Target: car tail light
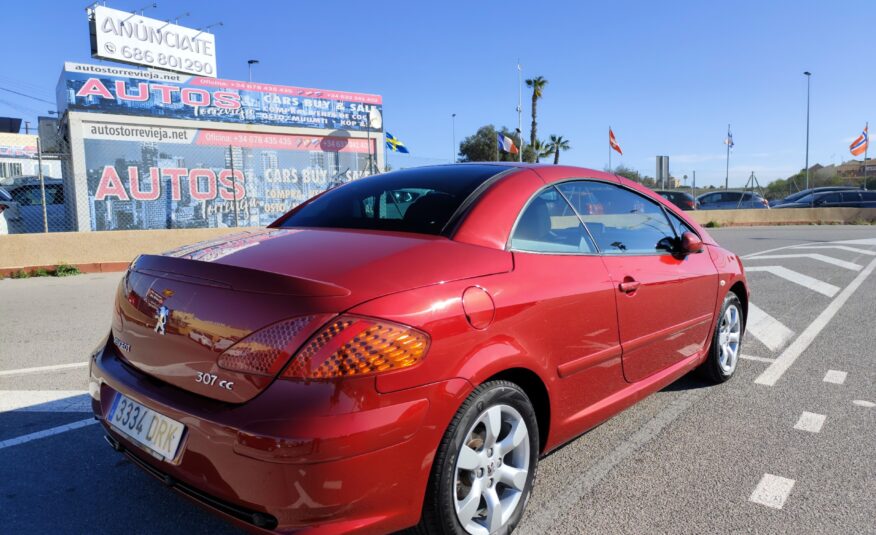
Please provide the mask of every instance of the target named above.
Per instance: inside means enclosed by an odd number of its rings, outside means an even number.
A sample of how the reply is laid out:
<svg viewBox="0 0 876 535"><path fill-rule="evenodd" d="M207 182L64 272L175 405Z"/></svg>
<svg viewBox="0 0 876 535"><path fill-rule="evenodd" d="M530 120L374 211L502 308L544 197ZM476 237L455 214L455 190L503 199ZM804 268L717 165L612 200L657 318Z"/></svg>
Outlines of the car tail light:
<svg viewBox="0 0 876 535"><path fill-rule="evenodd" d="M0 205L0 214L1 214L7 209L7 205L1 204Z"/></svg>
<svg viewBox="0 0 876 535"><path fill-rule="evenodd" d="M298 353L283 373L281 377L296 379L326 379L373 374L397 370L415 365L423 359L429 346L429 335L404 325L377 319L346 315L335 319L318 332Z"/></svg>
<svg viewBox="0 0 876 535"><path fill-rule="evenodd" d="M283 321L255 332L236 343L221 354L216 364L223 369L255 375L270 376L275 376L289 360L294 352L303 342L301 338L306 328L316 317L306 316Z"/></svg>
<svg viewBox="0 0 876 535"><path fill-rule="evenodd" d="M691 200L686 200L685 202L687 206L691 209L694 209L695 207L695 202Z"/></svg>

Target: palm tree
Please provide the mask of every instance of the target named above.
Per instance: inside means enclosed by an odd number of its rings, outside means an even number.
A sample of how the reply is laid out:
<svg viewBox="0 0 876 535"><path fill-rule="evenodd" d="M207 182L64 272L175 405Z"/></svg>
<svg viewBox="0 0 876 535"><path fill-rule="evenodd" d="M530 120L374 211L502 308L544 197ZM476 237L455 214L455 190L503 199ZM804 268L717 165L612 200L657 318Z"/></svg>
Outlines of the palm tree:
<svg viewBox="0 0 876 535"><path fill-rule="evenodd" d="M532 112L531 135L530 144L533 145L537 142L537 100L542 97L544 88L548 82L544 77L540 76L526 80L526 86L532 89Z"/></svg>
<svg viewBox="0 0 876 535"><path fill-rule="evenodd" d="M550 140L548 144L549 150L549 154L551 151L554 155L554 163L555 165L559 163L559 159L560 151L568 150L571 148L568 140L562 137L564 136L550 135Z"/></svg>
<svg viewBox="0 0 876 535"><path fill-rule="evenodd" d="M536 158L536 162L540 162L540 159L548 157L553 153L553 151L549 143L545 141L536 139L535 143L531 145Z"/></svg>

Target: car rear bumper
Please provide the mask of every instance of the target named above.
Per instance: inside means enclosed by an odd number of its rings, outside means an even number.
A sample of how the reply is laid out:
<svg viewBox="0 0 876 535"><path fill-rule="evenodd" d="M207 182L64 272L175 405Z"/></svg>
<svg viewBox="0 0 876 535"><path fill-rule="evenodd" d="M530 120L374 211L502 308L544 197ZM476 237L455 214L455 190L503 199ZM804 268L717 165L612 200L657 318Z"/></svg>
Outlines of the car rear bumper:
<svg viewBox="0 0 876 535"><path fill-rule="evenodd" d="M386 533L410 526L418 522L434 453L448 422L472 387L461 378L387 394L378 394L372 378L334 383L276 381L253 400L239 406L192 394L147 376L124 363L109 343L91 358L91 390L95 415L101 422L111 445L131 458L139 466L180 493L250 531L292 533ZM105 419L117 392L125 395L187 426L177 456L171 460L161 460L110 426Z"/></svg>

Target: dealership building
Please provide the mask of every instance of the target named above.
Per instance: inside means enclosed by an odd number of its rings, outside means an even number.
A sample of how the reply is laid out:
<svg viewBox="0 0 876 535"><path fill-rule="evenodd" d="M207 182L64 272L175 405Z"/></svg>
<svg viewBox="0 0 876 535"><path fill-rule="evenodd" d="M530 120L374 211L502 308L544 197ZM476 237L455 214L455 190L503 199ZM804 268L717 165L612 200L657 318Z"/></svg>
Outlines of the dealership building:
<svg viewBox="0 0 876 535"><path fill-rule="evenodd" d="M385 167L382 121L382 99L379 95L221 79L215 77L215 43L211 34L100 6L89 13L93 57L135 63L142 67L65 63L56 92L65 157L64 180L68 218L74 231L252 226L264 226L304 200L334 186L377 172ZM164 45L173 44L176 48L167 51L149 40L162 31ZM207 41L183 51L184 43Z"/></svg>

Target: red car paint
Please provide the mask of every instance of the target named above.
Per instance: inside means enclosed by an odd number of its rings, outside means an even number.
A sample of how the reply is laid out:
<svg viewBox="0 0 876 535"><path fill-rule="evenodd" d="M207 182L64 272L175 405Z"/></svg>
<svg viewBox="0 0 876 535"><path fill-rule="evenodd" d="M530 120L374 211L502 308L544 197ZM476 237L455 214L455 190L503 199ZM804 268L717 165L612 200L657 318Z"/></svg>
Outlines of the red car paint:
<svg viewBox="0 0 876 535"><path fill-rule="evenodd" d="M435 451L454 413L477 385L499 374L520 383L537 406L542 452L549 452L702 364L724 295L733 287L745 305L748 295L741 262L681 211L637 183L598 171L564 166L496 165L497 178L480 193L449 236L365 230L272 228L137 259L119 288L111 334L91 361L93 407L113 445L178 491L248 530L262 532L253 514L276 518L275 531L314 533L387 533L418 523ZM702 238L704 252L690 255L555 255L513 251L507 246L516 221L529 200L547 185L572 179L604 180L643 194L686 222ZM298 348L340 313L385 320L414 328L430 336L427 355L414 366L384 373L331 380L297 380L229 371L218 366L219 356L246 336L289 318L304 317L291 339ZM177 458L158 461L105 423L114 394L121 393L187 426ZM196 372L214 374L234 383L233 391L195 382ZM156 336L155 309L163 304L171 310L165 336ZM631 291L618 291L622 282L639 282Z"/></svg>

